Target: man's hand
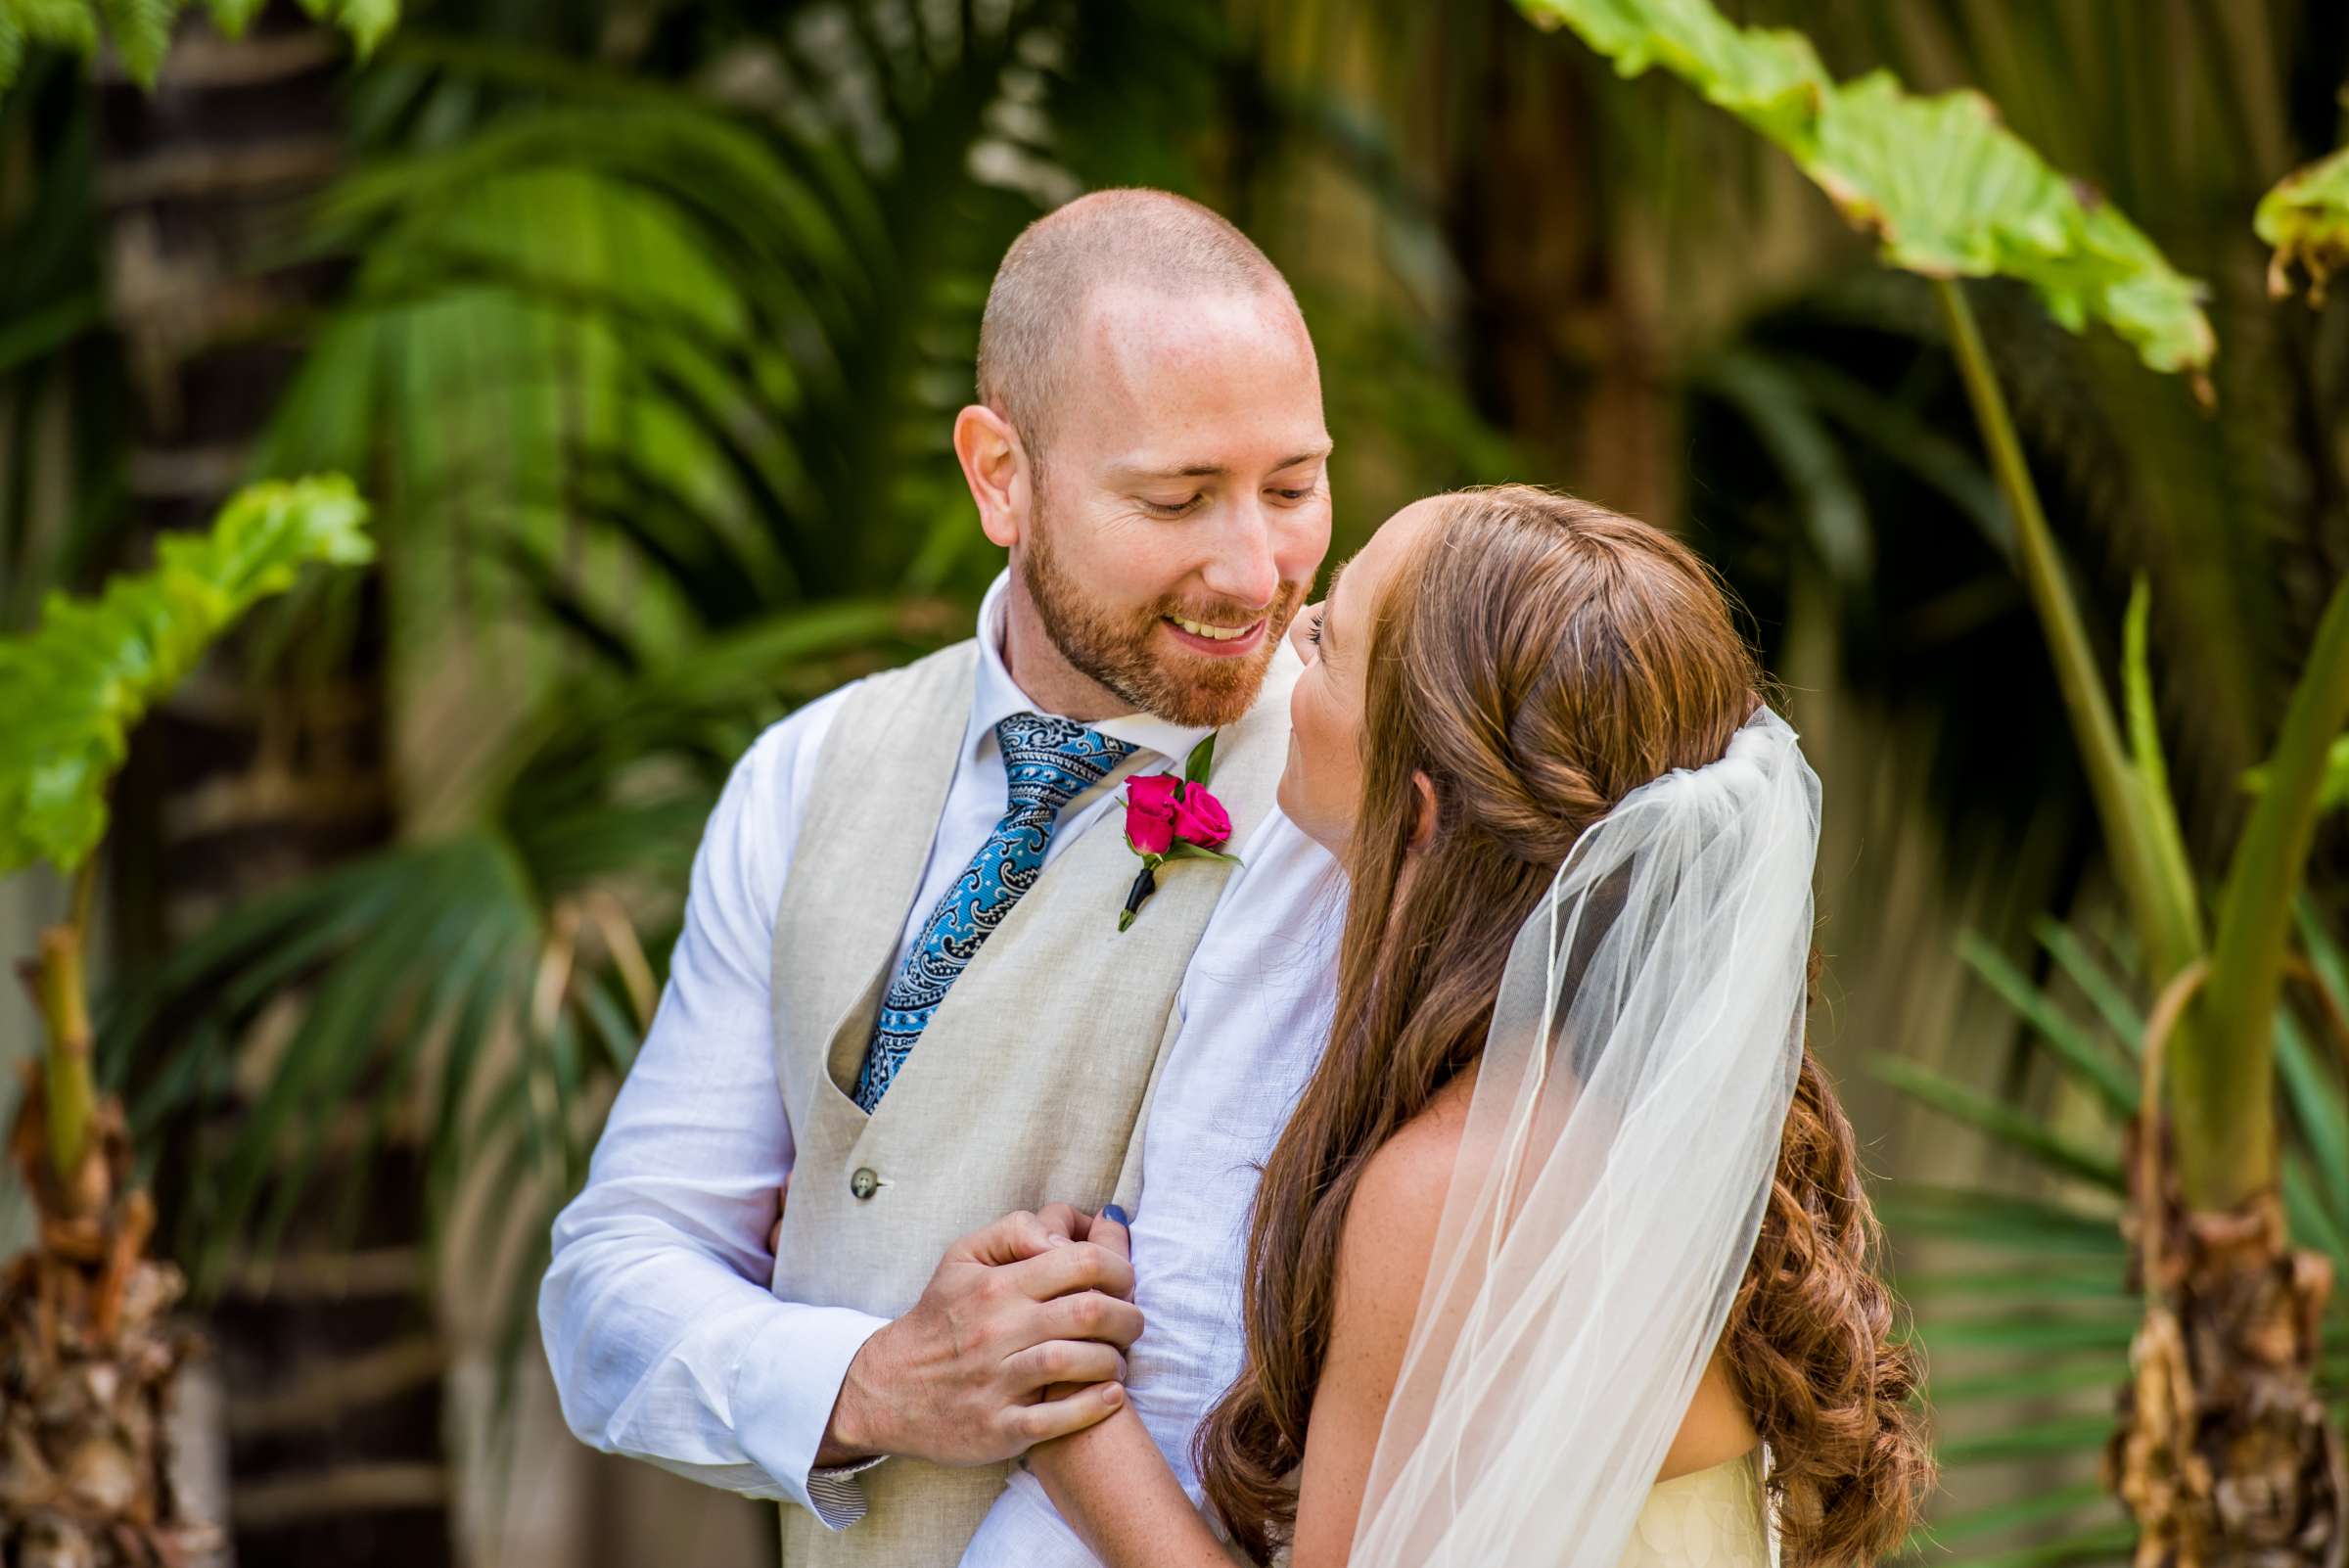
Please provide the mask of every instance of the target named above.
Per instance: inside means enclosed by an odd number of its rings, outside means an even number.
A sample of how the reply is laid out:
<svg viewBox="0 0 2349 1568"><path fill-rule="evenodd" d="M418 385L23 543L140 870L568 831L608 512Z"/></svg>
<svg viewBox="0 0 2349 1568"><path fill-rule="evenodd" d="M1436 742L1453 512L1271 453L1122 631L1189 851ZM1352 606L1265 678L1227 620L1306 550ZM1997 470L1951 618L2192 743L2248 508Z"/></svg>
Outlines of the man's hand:
<svg viewBox="0 0 2349 1568"><path fill-rule="evenodd" d="M1113 1206L1092 1217L1081 1215L1065 1204L1053 1204L1038 1213L1049 1228L1059 1229L1065 1226L1070 1234L1106 1249L1130 1265L1130 1239L1128 1222L1123 1210ZM1080 1391L1082 1384L1068 1383L1048 1386L1039 1397L1046 1400L1057 1400Z"/></svg>
<svg viewBox="0 0 2349 1568"><path fill-rule="evenodd" d="M1103 1420L1123 1404L1124 1351L1141 1334L1143 1317L1131 1303L1132 1269L1121 1252L1082 1240L1088 1225L1063 1204L1039 1214L1014 1213L949 1247L914 1309L866 1340L848 1371L815 1463L827 1468L878 1453L903 1454L950 1465L980 1464L1013 1457L1035 1444ZM1043 1398L1052 1384L1078 1385L1066 1398Z"/></svg>

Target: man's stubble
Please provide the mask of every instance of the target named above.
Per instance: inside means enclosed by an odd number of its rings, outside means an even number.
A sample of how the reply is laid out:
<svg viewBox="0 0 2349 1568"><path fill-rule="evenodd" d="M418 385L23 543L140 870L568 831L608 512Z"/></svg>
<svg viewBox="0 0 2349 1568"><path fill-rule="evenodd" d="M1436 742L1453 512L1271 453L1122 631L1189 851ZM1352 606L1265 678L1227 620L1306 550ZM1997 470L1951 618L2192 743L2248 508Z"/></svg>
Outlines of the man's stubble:
<svg viewBox="0 0 2349 1568"><path fill-rule="evenodd" d="M1228 601L1190 602L1171 596L1135 613L1120 614L1091 603L1050 545L1054 528L1045 520L1046 506L1040 487L1035 498L1036 526L1021 558L1021 577L1047 635L1071 667L1135 709L1189 728L1218 728L1238 720L1252 706L1287 627L1303 600L1307 583L1283 581L1270 608ZM1158 631L1163 620L1174 615L1195 622L1227 625L1265 619L1267 623L1261 647L1247 659L1219 659L1169 647Z"/></svg>

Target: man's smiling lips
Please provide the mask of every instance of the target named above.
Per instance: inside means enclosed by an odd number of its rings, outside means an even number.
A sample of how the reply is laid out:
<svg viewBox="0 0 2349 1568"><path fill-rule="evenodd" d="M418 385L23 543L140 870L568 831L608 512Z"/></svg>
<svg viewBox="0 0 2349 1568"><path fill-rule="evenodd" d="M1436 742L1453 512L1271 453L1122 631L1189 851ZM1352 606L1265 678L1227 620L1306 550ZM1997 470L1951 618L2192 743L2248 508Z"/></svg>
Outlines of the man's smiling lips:
<svg viewBox="0 0 2349 1568"><path fill-rule="evenodd" d="M1265 617L1238 628L1167 617L1162 621L1178 642L1190 650L1210 657L1226 658L1241 657L1254 652L1262 642L1268 622Z"/></svg>

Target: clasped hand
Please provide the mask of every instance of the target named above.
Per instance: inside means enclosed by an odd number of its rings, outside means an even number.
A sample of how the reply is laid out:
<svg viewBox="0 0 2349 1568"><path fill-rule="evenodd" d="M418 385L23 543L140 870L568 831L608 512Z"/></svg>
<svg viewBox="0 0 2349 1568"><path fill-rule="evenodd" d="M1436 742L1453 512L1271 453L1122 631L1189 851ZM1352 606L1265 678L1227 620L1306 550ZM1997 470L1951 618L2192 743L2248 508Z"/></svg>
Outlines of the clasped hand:
<svg viewBox="0 0 2349 1568"><path fill-rule="evenodd" d="M1124 1403L1125 1352L1142 1332L1125 1226L1107 1216L1085 1217L1063 1203L1033 1213L1013 1213L950 1245L914 1308L868 1338L849 1367L815 1462L827 1468L875 1454L908 1455L946 1465L976 1465L1014 1457L1038 1443L1091 1426Z"/></svg>

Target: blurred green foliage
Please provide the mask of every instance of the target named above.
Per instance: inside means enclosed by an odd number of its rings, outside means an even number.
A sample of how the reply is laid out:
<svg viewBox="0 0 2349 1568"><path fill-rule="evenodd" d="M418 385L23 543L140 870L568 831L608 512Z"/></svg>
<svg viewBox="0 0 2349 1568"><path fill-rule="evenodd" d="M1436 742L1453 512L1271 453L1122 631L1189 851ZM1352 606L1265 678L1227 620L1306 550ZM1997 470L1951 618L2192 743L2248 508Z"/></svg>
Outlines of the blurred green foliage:
<svg viewBox="0 0 2349 1568"><path fill-rule="evenodd" d="M2322 306L2328 275L2349 263L2349 146L2287 175L2262 199L2255 215L2256 232L2275 252L2269 274L2271 293L2280 298L2289 292L2289 280L2295 266L2308 274L2310 303Z"/></svg>
<svg viewBox="0 0 2349 1568"><path fill-rule="evenodd" d="M36 631L0 640L0 877L41 857L69 875L95 848L106 830L106 791L126 754L128 733L148 708L179 684L212 641L257 601L291 587L300 567L313 561L354 566L374 558L364 528L366 511L347 480L338 477L252 485L230 501L207 533L163 537L152 572L113 577L95 600L51 594Z"/></svg>
<svg viewBox="0 0 2349 1568"><path fill-rule="evenodd" d="M102 33L135 82L152 86L166 54L176 20L189 0L0 0L0 92L8 88L19 73L28 45L51 45L87 55L97 51ZM304 10L314 19L345 30L363 57L390 31L397 17L396 0L299 0ZM213 25L232 38L243 35L265 0L206 0L205 9Z"/></svg>

